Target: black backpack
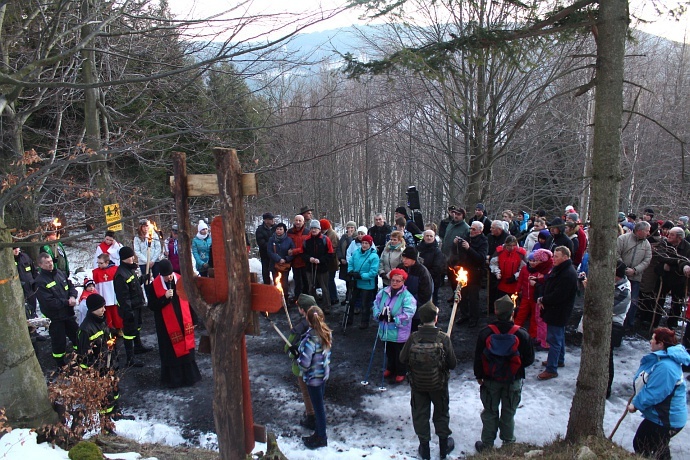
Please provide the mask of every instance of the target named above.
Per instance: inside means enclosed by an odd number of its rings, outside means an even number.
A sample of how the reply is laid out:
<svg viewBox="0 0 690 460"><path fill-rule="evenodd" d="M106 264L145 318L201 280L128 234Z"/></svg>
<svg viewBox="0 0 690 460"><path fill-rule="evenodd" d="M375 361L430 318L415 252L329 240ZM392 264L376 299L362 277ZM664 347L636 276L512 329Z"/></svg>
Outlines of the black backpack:
<svg viewBox="0 0 690 460"><path fill-rule="evenodd" d="M514 334L521 328L517 325L513 325L509 331L504 334L493 324L488 325L492 332L486 339L484 351L482 355L482 361L484 374L487 379L499 382L513 382L522 364L518 348L520 343L519 338Z"/></svg>
<svg viewBox="0 0 690 460"><path fill-rule="evenodd" d="M435 342L422 342L420 335L415 333L412 337L412 342L409 352L409 365L408 378L412 387L416 390L421 391L435 391L443 388L447 381L449 376L446 363L446 356L441 339L441 334L438 334Z"/></svg>

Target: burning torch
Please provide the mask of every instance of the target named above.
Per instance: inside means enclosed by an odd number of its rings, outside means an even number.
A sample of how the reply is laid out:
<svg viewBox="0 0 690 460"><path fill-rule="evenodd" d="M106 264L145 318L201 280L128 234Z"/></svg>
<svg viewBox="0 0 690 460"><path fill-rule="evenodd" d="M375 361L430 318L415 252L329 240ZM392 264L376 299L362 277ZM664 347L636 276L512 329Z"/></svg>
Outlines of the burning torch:
<svg viewBox="0 0 690 460"><path fill-rule="evenodd" d="M113 336L106 342L107 346L108 352L106 363L106 367L110 369L111 361L111 357L116 344L117 338L117 336Z"/></svg>
<svg viewBox="0 0 690 460"><path fill-rule="evenodd" d="M468 273L463 267L458 267L458 271L451 269L456 275L457 286L455 290L454 297L454 302L450 318L449 327L448 325L447 335L451 335L452 330L455 320L458 305L461 298L461 289L467 285L468 279Z"/></svg>
<svg viewBox="0 0 690 460"><path fill-rule="evenodd" d="M288 324L292 331L293 326L289 314L287 306L281 281L283 274L282 272L278 272L278 275L275 280L275 285L281 293L282 304L287 318Z"/></svg>

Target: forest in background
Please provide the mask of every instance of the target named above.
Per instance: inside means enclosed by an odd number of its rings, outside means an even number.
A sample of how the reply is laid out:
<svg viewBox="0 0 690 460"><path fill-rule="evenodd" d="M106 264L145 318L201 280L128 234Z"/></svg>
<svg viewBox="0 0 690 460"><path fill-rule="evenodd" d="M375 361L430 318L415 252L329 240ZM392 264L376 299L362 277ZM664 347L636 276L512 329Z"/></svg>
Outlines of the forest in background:
<svg viewBox="0 0 690 460"><path fill-rule="evenodd" d="M176 219L168 182L172 151L185 151L190 173L214 173L212 146L237 148L244 171L258 173L260 197L247 199L248 225L265 210L289 218L306 204L338 224L351 219L370 226L377 211L391 219L395 207L405 204L405 189L414 184L420 191L425 221L440 221L449 203L473 208L478 201L486 203L492 217L504 209L532 211L541 206L552 216L571 203L585 216L588 207L594 89L595 44L591 34L533 37L518 44L459 51L439 66L420 60L382 75L351 77L342 55L325 56L289 46L294 35L319 19L302 17L272 41L258 36L241 41L205 35L200 23L176 21L165 4L146 0L107 3L52 0L41 4L25 1L1 5L0 52L2 56L0 117L0 203L6 225L29 234L54 216L68 216L66 226L104 225L102 204L120 203L125 218L155 207L150 216L165 229ZM689 212L684 142L688 135L690 76L687 45L632 31L627 43L620 211L637 212L650 205L662 216L675 217ZM466 2L442 12L444 4L417 4L433 25L418 26L405 21L337 33L353 46L349 51L363 59L375 59L415 43L439 42L484 28L519 24L520 11L511 3ZM190 202L194 219L216 215L218 205L209 197ZM226 27L246 28L255 18L241 18ZM323 42L320 51L332 49L331 41ZM135 218L125 226L128 240ZM443 23L430 21L435 17L447 18Z"/></svg>

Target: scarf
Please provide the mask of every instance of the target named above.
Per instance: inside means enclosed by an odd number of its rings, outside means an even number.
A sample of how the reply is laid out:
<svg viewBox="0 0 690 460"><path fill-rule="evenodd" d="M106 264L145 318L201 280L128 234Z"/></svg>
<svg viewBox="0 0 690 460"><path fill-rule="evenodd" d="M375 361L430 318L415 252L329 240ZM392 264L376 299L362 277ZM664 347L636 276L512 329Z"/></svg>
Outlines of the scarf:
<svg viewBox="0 0 690 460"><path fill-rule="evenodd" d="M178 296L176 291L171 299L165 299L169 302L161 309L162 316L167 333L171 341L176 357L181 357L189 354L189 350L195 349L194 332L194 328L189 305L187 301ZM165 293L169 289L168 284L160 274L154 281L154 291L157 298L165 298ZM183 329L180 327L180 323L173 306L173 300L176 296L179 303L181 312ZM173 273L174 278L170 283L174 291L175 285L179 280L179 275Z"/></svg>

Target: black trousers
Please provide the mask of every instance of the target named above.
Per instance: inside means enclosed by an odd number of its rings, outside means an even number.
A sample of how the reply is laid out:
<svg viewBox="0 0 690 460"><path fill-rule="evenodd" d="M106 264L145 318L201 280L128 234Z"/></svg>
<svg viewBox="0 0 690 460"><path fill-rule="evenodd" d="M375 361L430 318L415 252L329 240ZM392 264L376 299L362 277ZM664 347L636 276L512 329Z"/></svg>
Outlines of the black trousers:
<svg viewBox="0 0 690 460"><path fill-rule="evenodd" d="M53 358L58 362L58 365L66 364L64 360L66 354L67 342L68 337L76 349L78 326L74 318L70 318L63 320L52 320L49 329L49 333L51 340L51 346Z"/></svg>
<svg viewBox="0 0 690 460"><path fill-rule="evenodd" d="M659 460L666 460L671 459L669 444L671 438L681 431L681 429L675 429L659 425L648 420L644 419L639 426L633 440L634 453Z"/></svg>
<svg viewBox="0 0 690 460"><path fill-rule="evenodd" d="M682 311L683 302L685 295L685 283L676 283L672 284L664 282L662 286L661 294L659 298L659 304L656 308L662 309L665 302L666 296L670 293L672 297L671 308L667 318L667 327L672 328L676 328L678 325L678 321ZM659 284L657 284L657 292L658 288Z"/></svg>
<svg viewBox="0 0 690 460"><path fill-rule="evenodd" d="M270 263L270 259L267 255L265 258L263 257L260 258L262 269L262 274L263 284L272 285L271 272L269 268Z"/></svg>

